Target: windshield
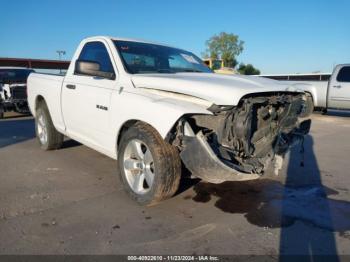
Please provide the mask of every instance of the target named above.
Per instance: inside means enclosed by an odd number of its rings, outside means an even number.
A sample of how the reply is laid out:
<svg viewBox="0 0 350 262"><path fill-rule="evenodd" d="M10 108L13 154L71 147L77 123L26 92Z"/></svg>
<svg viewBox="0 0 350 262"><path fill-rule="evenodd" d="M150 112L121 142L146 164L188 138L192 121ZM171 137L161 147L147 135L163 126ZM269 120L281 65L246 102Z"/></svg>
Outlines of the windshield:
<svg viewBox="0 0 350 262"><path fill-rule="evenodd" d="M134 74L157 73L167 73L190 72L203 72L207 73L212 72L202 61L202 60L190 52L178 49L159 45L129 41L118 41L114 41L116 47L122 59L124 66L128 72Z"/></svg>
<svg viewBox="0 0 350 262"><path fill-rule="evenodd" d="M4 84L19 83L25 83L30 73L34 72L34 70L28 69L1 69L0 67L0 83Z"/></svg>

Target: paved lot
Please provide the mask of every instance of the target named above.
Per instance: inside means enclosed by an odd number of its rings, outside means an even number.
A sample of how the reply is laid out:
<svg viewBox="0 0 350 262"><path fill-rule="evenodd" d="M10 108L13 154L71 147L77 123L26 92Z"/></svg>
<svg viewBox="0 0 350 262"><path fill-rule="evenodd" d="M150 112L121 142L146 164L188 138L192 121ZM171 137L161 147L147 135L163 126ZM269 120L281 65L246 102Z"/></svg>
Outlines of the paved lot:
<svg viewBox="0 0 350 262"><path fill-rule="evenodd" d="M123 191L116 172L116 162L86 147L72 141L66 141L63 149L49 152L41 151L34 137L33 120L29 117L9 118L0 121L0 254L227 254L266 254L276 258L280 254L350 254L350 113L334 114L328 116L314 115L311 135L306 137L304 167L300 166L302 158L297 147L286 161L281 177L248 182L232 182L215 185L183 181L181 190L175 197L156 206L147 208L134 204Z"/></svg>

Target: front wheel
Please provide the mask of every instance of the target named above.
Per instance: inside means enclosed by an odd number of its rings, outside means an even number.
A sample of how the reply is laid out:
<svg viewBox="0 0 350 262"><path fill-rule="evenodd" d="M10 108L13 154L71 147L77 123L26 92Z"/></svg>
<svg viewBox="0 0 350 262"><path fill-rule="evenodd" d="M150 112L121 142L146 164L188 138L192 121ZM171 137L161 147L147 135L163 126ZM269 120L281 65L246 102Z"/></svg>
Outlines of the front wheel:
<svg viewBox="0 0 350 262"><path fill-rule="evenodd" d="M178 189L181 175L181 162L177 149L163 140L156 130L152 127L143 123L138 123L128 129L121 139L118 152L118 161L119 173L125 189L133 199L142 205L151 205L163 200L171 197Z"/></svg>

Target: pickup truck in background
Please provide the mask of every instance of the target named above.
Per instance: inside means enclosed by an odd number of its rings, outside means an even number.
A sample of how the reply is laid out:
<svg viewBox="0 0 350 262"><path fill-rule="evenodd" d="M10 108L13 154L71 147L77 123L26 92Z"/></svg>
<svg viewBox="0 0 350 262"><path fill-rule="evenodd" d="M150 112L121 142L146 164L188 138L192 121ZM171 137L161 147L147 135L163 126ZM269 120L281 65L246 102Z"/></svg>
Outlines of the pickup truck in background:
<svg viewBox="0 0 350 262"><path fill-rule="evenodd" d="M318 80L314 79L308 80L308 78L315 78L316 74L314 75L302 75L298 74L289 76L287 82L283 75L265 75L267 76L262 75L262 77L277 79L289 85L295 83L312 97L313 105L316 110L326 113L328 109L350 110L350 64L340 64L334 67L332 75L320 75L320 78Z"/></svg>
<svg viewBox="0 0 350 262"><path fill-rule="evenodd" d="M184 50L150 42L128 39L105 37L92 37L82 41L74 55L66 75L60 76L34 73L30 74L28 81L28 104L35 118L36 133L41 147L45 150L58 149L62 144L65 135L82 143L118 161L118 172L126 190L138 203L148 205L172 196L178 189L181 173L181 162L189 169L193 176L212 183L257 179L266 175L276 173L281 167L284 155L292 145L298 144L309 131L311 123L308 98L297 85L289 86L273 80L247 76L214 74L195 54Z"/></svg>
<svg viewBox="0 0 350 262"><path fill-rule="evenodd" d="M26 68L10 67L0 67L0 119L3 118L5 112L12 111L19 113L25 114L29 113L29 110L27 102L27 79L30 73L34 72L34 70Z"/></svg>

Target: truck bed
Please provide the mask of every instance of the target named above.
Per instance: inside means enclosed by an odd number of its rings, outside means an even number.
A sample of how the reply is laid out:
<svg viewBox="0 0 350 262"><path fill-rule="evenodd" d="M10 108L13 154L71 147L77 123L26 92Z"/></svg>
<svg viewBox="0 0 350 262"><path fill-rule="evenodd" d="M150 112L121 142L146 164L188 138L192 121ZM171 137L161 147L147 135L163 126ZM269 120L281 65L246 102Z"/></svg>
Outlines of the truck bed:
<svg viewBox="0 0 350 262"><path fill-rule="evenodd" d="M63 120L61 113L61 87L65 76L59 75L39 73L31 73L28 79L28 88L30 88L30 92L28 92L28 102L31 112L35 117L35 100L38 94L45 97L46 103L50 112L52 119L54 119L55 127L60 130L64 127Z"/></svg>

